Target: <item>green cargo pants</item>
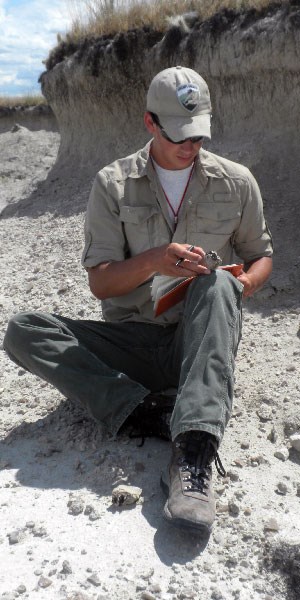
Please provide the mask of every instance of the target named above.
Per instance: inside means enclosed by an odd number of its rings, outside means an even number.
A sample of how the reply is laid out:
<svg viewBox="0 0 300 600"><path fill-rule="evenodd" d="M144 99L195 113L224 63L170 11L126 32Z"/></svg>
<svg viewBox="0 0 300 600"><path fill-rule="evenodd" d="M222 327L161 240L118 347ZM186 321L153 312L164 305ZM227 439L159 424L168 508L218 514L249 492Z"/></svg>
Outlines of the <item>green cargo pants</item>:
<svg viewBox="0 0 300 600"><path fill-rule="evenodd" d="M41 313L20 313L10 320L4 342L4 348L11 359L19 365L50 383L69 399L83 403L91 416L103 425L108 434L115 435L129 415L150 391L155 392L171 387L179 388L171 421L171 432L173 441L181 432L192 430L205 430L221 440L232 409L234 361L241 333L242 284L230 274L220 270L209 275L196 278L189 287L185 300L183 316L179 323L166 326L136 322L106 322L87 320L73 320L66 317Z"/></svg>

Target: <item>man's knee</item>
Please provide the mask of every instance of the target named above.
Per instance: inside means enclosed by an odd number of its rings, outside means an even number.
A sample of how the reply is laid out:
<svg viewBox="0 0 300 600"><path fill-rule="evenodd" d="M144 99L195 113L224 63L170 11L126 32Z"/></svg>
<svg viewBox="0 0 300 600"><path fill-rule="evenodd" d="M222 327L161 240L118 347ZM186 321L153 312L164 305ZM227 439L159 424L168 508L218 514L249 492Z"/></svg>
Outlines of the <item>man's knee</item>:
<svg viewBox="0 0 300 600"><path fill-rule="evenodd" d="M18 355L17 349L21 349L26 343L26 339L28 338L28 329L33 325L36 318L36 314L28 312L23 312L15 315L9 321L4 339L3 346L8 355L13 356Z"/></svg>
<svg viewBox="0 0 300 600"><path fill-rule="evenodd" d="M233 291L237 293L241 292L243 288L242 284L232 275L228 272L221 269L216 269L218 270L212 271L210 275L205 275L196 277L192 284L197 290L201 289L207 293L211 292L213 294L217 292L224 293Z"/></svg>
<svg viewBox="0 0 300 600"><path fill-rule="evenodd" d="M199 308L205 305L213 305L215 302L228 305L240 305L243 286L238 280L229 273L220 269L214 271L209 275L205 275L196 277L190 286L187 295L185 309L189 310L190 306L195 307L199 305Z"/></svg>

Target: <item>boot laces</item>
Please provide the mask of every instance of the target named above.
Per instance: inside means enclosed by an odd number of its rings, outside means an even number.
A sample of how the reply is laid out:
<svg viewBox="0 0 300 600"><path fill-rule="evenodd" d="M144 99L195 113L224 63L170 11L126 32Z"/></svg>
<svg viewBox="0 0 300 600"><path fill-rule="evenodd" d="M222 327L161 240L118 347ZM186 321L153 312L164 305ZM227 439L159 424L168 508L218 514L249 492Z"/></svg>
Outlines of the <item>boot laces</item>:
<svg viewBox="0 0 300 600"><path fill-rule="evenodd" d="M205 432L198 433L193 436L189 436L178 443L177 446L183 450L183 455L179 460L180 467L183 474L183 481L186 482L185 491L190 491L199 492L207 496L207 492L212 473L211 462L214 461L218 473L223 477L227 474L223 466L217 450L217 441L215 437Z"/></svg>

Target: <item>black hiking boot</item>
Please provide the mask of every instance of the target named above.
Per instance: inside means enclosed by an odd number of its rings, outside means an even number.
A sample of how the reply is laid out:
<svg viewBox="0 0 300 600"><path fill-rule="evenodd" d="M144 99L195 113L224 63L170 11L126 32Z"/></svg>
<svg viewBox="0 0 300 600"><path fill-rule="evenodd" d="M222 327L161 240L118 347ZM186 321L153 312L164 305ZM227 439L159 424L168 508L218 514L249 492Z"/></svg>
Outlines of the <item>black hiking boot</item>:
<svg viewBox="0 0 300 600"><path fill-rule="evenodd" d="M155 437L169 441L171 440L170 427L170 420L174 408L176 397L167 395L151 393L144 398L143 402L138 405L132 413L126 420L121 430L129 430L129 438L141 438L141 447L144 443L146 437Z"/></svg>

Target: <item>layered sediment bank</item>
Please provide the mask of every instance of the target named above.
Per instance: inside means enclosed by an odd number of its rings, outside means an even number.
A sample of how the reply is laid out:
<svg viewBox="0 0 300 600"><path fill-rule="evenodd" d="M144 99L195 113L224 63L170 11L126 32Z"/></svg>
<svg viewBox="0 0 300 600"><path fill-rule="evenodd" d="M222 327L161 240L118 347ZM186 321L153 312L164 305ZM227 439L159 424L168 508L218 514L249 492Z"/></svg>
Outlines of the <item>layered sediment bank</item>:
<svg viewBox="0 0 300 600"><path fill-rule="evenodd" d="M31 131L35 131L42 130L54 132L58 131L58 125L54 114L50 106L42 104L35 106L0 107L0 134L8 132L17 124L27 128Z"/></svg>
<svg viewBox="0 0 300 600"><path fill-rule="evenodd" d="M204 22L200 22L195 14L183 16L164 34L147 28L118 34L112 38L91 38L71 44L63 43L53 50L47 62L47 70L41 77L42 89L57 118L61 134L61 146L58 160L65 167L74 166L87 176L116 158L136 150L147 138L142 119L145 108L145 93L152 77L163 68L178 64L191 67L201 73L208 83L211 91L213 108L213 145L241 145L248 149L268 149L267 161L281 163L280 150L273 147L277 140L293 148L293 153L298 151L297 132L300 120L299 85L300 5L293 2L275 5L261 13L251 10L239 14L228 10Z"/></svg>

